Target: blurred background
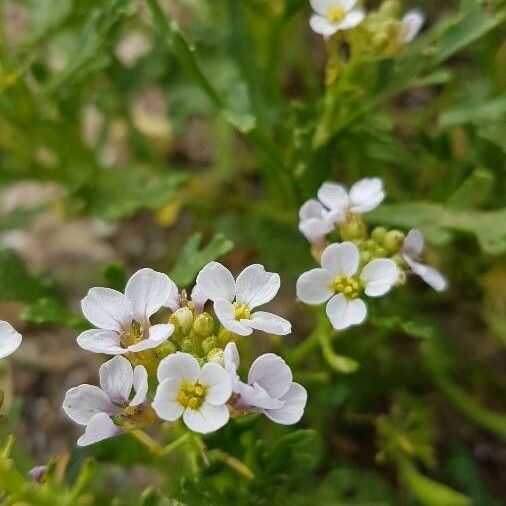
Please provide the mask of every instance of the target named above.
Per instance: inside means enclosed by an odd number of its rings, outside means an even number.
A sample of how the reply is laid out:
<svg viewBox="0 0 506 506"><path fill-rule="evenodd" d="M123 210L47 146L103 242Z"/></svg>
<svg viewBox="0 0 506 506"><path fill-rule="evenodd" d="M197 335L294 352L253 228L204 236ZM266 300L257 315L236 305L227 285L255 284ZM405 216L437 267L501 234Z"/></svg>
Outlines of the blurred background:
<svg viewBox="0 0 506 506"><path fill-rule="evenodd" d="M123 496L168 479L159 465L142 465L127 458L132 443L106 443L85 451L72 449L79 430L67 421L60 407L65 390L80 383L95 383L100 358L78 348L74 338L85 327L78 304L90 286L122 287L125 277L144 265L169 273L182 286L190 286L199 267L218 257L235 273L255 261L281 274L283 283L278 312L293 322L294 333L280 342L257 337L248 345L253 356L266 349L288 352L309 336L314 316L295 302L295 279L313 265L307 242L297 229L299 207L327 179L349 185L363 176L383 177L388 196L385 204L366 217L371 223L403 229L419 227L428 239L428 259L448 276L451 288L441 296L417 281L372 306L371 320L336 342L334 350L354 358L362 365L357 373L343 376L332 369L323 350L297 361L296 378L308 387L310 400L300 427L317 430L319 453L292 470L292 479L273 484L272 504L294 503L286 489L295 493L307 481L300 505L318 499L324 504L471 504L421 499L415 490L431 483L411 482L402 469L400 454L407 456L427 478L461 491L476 505L499 505L506 501L506 267L505 154L506 78L505 5L503 1L405 2L396 7L400 14L416 6L427 16L421 35L408 47L392 54L370 51L340 83L331 119L324 116L326 44L308 25L310 4L302 0L149 0L0 0L0 318L12 322L24 335L23 347L1 366L1 382L6 394L0 437L16 434L16 461L22 470L69 451L75 469L88 454L97 458L105 476L94 484L98 496ZM254 427L228 429L221 442L214 435L209 444L232 446L238 433L245 448L259 438L268 450L287 430L259 420ZM252 504L270 504L262 493L248 489ZM221 504L195 495L187 504ZM226 495L237 504L250 504L240 496ZM379 9L380 2L367 2L368 10ZM328 124L323 136L316 133L325 120Z"/></svg>

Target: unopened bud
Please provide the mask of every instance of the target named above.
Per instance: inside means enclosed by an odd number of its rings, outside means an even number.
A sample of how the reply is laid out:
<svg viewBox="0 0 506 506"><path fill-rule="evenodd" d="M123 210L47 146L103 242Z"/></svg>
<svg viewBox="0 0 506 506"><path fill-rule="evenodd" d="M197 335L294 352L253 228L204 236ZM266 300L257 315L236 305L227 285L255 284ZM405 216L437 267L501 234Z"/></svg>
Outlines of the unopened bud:
<svg viewBox="0 0 506 506"><path fill-rule="evenodd" d="M386 233L384 238L383 245L387 252L387 253L392 254L398 253L402 246L405 238L404 234L398 230L391 230Z"/></svg>
<svg viewBox="0 0 506 506"><path fill-rule="evenodd" d="M236 337L234 333L223 327L221 327L218 336L218 342L220 346L224 348L229 342L233 341L235 337Z"/></svg>
<svg viewBox="0 0 506 506"><path fill-rule="evenodd" d="M168 340L160 344L156 349L156 353L157 357L161 359L177 351L176 345L172 342L172 341Z"/></svg>
<svg viewBox="0 0 506 506"><path fill-rule="evenodd" d="M362 219L359 215L355 215L350 218L339 226L339 230L341 237L343 241L350 241L364 239L367 234L367 230L365 225Z"/></svg>
<svg viewBox="0 0 506 506"><path fill-rule="evenodd" d="M183 334L187 334L190 330L193 324L193 320L194 320L192 311L187 307L183 307L176 310L169 318L169 322L175 324L175 331Z"/></svg>
<svg viewBox="0 0 506 506"><path fill-rule="evenodd" d="M212 335L204 339L201 344L203 350L205 354L208 354L212 349L217 347L217 340L216 336Z"/></svg>
<svg viewBox="0 0 506 506"><path fill-rule="evenodd" d="M375 227L371 233L371 237L374 241L378 243L382 243L387 232L387 229L384 227Z"/></svg>
<svg viewBox="0 0 506 506"><path fill-rule="evenodd" d="M41 483L44 481L46 474L48 470L48 466L46 465L38 465L40 466L33 467L28 473L29 477L33 480L39 483Z"/></svg>
<svg viewBox="0 0 506 506"><path fill-rule="evenodd" d="M399 1L395 0L385 0L381 5L379 9L380 14L385 14L390 17L396 17L399 15L400 11L400 6L401 8Z"/></svg>
<svg viewBox="0 0 506 506"><path fill-rule="evenodd" d="M181 344L181 348L183 352L192 353L193 353L195 348L195 344L192 339L188 338L185 339L184 338Z"/></svg>
<svg viewBox="0 0 506 506"><path fill-rule="evenodd" d="M224 352L222 349L218 348L214 348L207 353L207 358L208 362L214 362L219 364L224 367Z"/></svg>
<svg viewBox="0 0 506 506"><path fill-rule="evenodd" d="M203 312L195 318L192 328L196 335L202 338L206 337L212 334L214 329L214 321L211 315L207 312Z"/></svg>

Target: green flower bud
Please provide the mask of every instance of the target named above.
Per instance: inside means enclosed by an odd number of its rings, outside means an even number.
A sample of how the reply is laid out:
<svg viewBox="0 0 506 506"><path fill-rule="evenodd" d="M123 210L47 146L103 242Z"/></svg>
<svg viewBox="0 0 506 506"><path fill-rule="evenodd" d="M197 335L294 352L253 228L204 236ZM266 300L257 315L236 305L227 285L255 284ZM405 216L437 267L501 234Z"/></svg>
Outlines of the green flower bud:
<svg viewBox="0 0 506 506"><path fill-rule="evenodd" d="M183 352L192 353L193 353L195 348L195 344L193 340L189 338L184 338L181 344L181 348Z"/></svg>
<svg viewBox="0 0 506 506"><path fill-rule="evenodd" d="M398 17L400 13L400 6L401 8L399 1L395 0L385 0L381 5L379 9L379 12L389 17Z"/></svg>
<svg viewBox="0 0 506 506"><path fill-rule="evenodd" d="M214 329L214 320L209 313L203 312L195 318L192 329L196 335L203 338L208 336L212 334Z"/></svg>
<svg viewBox="0 0 506 506"><path fill-rule="evenodd" d="M192 311L187 307L182 307L177 310L173 313L169 319L169 322L174 324L176 332L179 332L183 334L187 334L192 327L194 319Z"/></svg>
<svg viewBox="0 0 506 506"><path fill-rule="evenodd" d="M362 220L360 216L353 216L344 223L339 226L339 232L343 241L350 241L363 239L367 236L367 231L365 225Z"/></svg>
<svg viewBox="0 0 506 506"><path fill-rule="evenodd" d="M391 230L386 233L384 238L383 245L386 249L387 253L392 254L398 253L404 241L405 236L401 231L397 230Z"/></svg>
<svg viewBox="0 0 506 506"><path fill-rule="evenodd" d="M374 241L378 243L382 243L387 232L387 229L384 227L375 227L371 233L371 237Z"/></svg>
<svg viewBox="0 0 506 506"><path fill-rule="evenodd" d="M219 332L218 335L218 340L219 346L225 348L226 344L227 344L232 341L233 341L236 336L235 334L228 330L223 327L221 327Z"/></svg>
<svg viewBox="0 0 506 506"><path fill-rule="evenodd" d="M172 341L168 340L158 346L155 351L158 358L162 359L171 354L177 352L177 347Z"/></svg>
<svg viewBox="0 0 506 506"><path fill-rule="evenodd" d="M360 254L360 258L363 264L365 264L369 262L373 259L373 256L371 252L369 251L362 251Z"/></svg>
<svg viewBox="0 0 506 506"><path fill-rule="evenodd" d="M212 349L217 347L217 337L213 335L209 336L202 341L201 345L203 350L205 354L208 354Z"/></svg>
<svg viewBox="0 0 506 506"><path fill-rule="evenodd" d="M224 367L224 352L222 349L218 348L212 348L207 355L207 361L210 362L214 362L219 364Z"/></svg>

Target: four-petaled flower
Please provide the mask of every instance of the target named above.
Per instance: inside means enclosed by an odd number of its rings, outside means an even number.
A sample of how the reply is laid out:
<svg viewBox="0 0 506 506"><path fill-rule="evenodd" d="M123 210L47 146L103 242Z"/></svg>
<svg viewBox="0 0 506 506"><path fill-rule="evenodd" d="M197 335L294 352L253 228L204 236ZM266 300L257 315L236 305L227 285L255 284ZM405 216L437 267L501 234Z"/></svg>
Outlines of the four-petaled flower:
<svg viewBox="0 0 506 506"><path fill-rule="evenodd" d="M207 433L218 430L229 421L229 411L226 404L231 394L231 385L229 377L224 369L216 363L208 362L201 368L196 358L188 353L177 352L161 360L158 368L157 375L159 383L152 406L159 417L167 421L175 421L182 416L185 424L190 430L200 433Z"/></svg>
<svg viewBox="0 0 506 506"><path fill-rule="evenodd" d="M360 8L354 8L357 2L356 0L310 0L311 5L315 13L311 15L309 23L313 31L326 37L333 35L338 31L351 29L361 23L365 16L365 11Z"/></svg>
<svg viewBox="0 0 506 506"><path fill-rule="evenodd" d="M259 311L253 312L253 309L270 301L274 298L280 287L280 278L278 274L266 272L262 265L254 264L247 267L239 274L236 281L228 269L218 262L211 262L204 267L197 276L197 285L201 293L214 302L214 310L222 325L231 332L243 336L250 335L254 329L277 335L285 335L291 333L291 324L283 318L268 312Z"/></svg>
<svg viewBox="0 0 506 506"><path fill-rule="evenodd" d="M4 321L0 321L0 359L8 356L15 352L20 345L22 340L21 334L16 331L8 322Z"/></svg>
<svg viewBox="0 0 506 506"><path fill-rule="evenodd" d="M142 351L154 348L166 340L173 333L174 327L171 323L151 325L150 317L159 310L168 301L177 297L178 290L174 282L167 275L150 269L146 268L138 271L130 278L126 286L124 294L113 289L101 287L91 288L81 303L83 314L97 328L85 331L78 336L77 341L82 348L89 351L114 355Z"/></svg>
<svg viewBox="0 0 506 506"><path fill-rule="evenodd" d="M400 33L399 34L399 42L403 44L407 44L413 40L417 35L421 29L423 25L425 19L424 15L422 11L418 9L412 9L406 13L401 21Z"/></svg>
<svg viewBox="0 0 506 506"><path fill-rule="evenodd" d="M371 211L383 201L385 194L383 187L383 181L379 178L364 178L355 183L348 192L344 186L333 182L326 182L321 185L317 193L318 199L310 199L303 204L299 212L299 231L313 244L320 243L327 233L331 232L336 224L345 222L350 215L362 214Z"/></svg>
<svg viewBox="0 0 506 506"><path fill-rule="evenodd" d="M112 418L118 416L130 417L140 410L140 406L144 403L148 390L148 375L146 369L140 365L133 368L129 361L121 356L117 356L102 364L99 371L99 379L100 387L93 385L85 384L69 389L66 394L63 404L63 410L75 423L86 426L85 432L77 441L78 446L86 446L119 434L124 431L115 424Z"/></svg>
<svg viewBox="0 0 506 506"><path fill-rule="evenodd" d="M281 357L271 353L264 354L257 358L250 367L248 375L248 383L243 383L236 372L241 362L235 342L227 343L224 353L224 359L225 369L230 376L233 392L238 395L233 407L245 410L250 410L262 413L274 422L285 425L296 424L302 417L307 400L307 393L304 387L292 381L292 373L289 367Z"/></svg>
<svg viewBox="0 0 506 506"><path fill-rule="evenodd" d="M430 286L438 292L444 291L447 287L447 280L439 271L432 267L421 263L417 261L424 249L424 239L422 233L415 229L411 229L408 233L404 241L401 252L404 260L411 270Z"/></svg>
<svg viewBox="0 0 506 506"><path fill-rule="evenodd" d="M365 265L359 273L360 255L357 246L350 242L330 244L322 253L321 262L321 268L316 268L302 274L297 281L297 297L303 302L310 304L320 304L327 302L326 313L334 328L339 330L362 323L366 317L367 311L366 305L360 297L362 292L371 297L378 297L388 292L397 281L399 273L395 262L385 258L373 260Z"/></svg>

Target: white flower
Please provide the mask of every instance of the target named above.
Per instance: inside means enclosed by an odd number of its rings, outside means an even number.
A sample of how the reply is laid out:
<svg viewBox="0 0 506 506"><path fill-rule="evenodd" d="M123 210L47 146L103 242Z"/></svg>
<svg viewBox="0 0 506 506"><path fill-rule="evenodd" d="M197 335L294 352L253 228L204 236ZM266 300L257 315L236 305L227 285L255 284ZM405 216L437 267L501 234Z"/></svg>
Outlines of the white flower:
<svg viewBox="0 0 506 506"><path fill-rule="evenodd" d="M237 373L240 361L239 355L235 343L227 343L224 353L224 360L225 368L231 380L233 392L240 396L235 403L236 408L249 409L263 414L273 421L285 425L296 424L302 417L307 400L307 393L304 387L292 381L292 374L290 368L281 357L271 353L264 354L256 359L251 366L248 375L248 384L241 382Z"/></svg>
<svg viewBox="0 0 506 506"><path fill-rule="evenodd" d="M131 416L145 400L148 390L148 377L146 369L140 365L133 368L129 361L121 356L117 356L101 365L99 372L100 387L93 385L85 384L69 389L66 394L63 404L64 411L75 423L86 426L85 432L77 441L78 446L86 446L119 434L124 431L117 426L111 418L120 415ZM132 397L132 388L134 393Z"/></svg>
<svg viewBox="0 0 506 506"><path fill-rule="evenodd" d="M341 213L340 212L336 215L327 209L316 199L310 199L303 204L299 212L299 230L311 244L319 244L327 234L332 231L336 222L340 221L341 217Z"/></svg>
<svg viewBox="0 0 506 506"><path fill-rule="evenodd" d="M360 8L354 8L357 0L310 0L311 5L315 13L310 16L310 25L313 31L326 37L330 36L339 31L353 28L362 22L365 16L365 11Z"/></svg>
<svg viewBox="0 0 506 506"><path fill-rule="evenodd" d="M157 347L171 335L174 329L171 323L151 325L149 318L165 304L167 300L177 294L177 288L174 282L166 275L151 269L146 268L138 271L130 278L126 286L124 294L110 288L98 287L90 289L88 293L81 303L83 314L97 328L85 331L78 336L77 341L82 348L94 352L115 355L130 352L138 352Z"/></svg>
<svg viewBox="0 0 506 506"><path fill-rule="evenodd" d="M231 394L231 386L229 378L222 366L212 362L207 362L201 369L198 360L189 353L177 352L161 360L158 368L157 375L159 383L152 406L159 417L164 420L175 421L182 416L185 424L190 430L200 433L207 433L218 430L229 421L229 411L226 404Z"/></svg>
<svg viewBox="0 0 506 506"><path fill-rule="evenodd" d="M424 248L424 241L422 233L415 229L411 229L408 233L404 241L401 252L404 259L413 272L426 282L430 286L438 292L444 291L447 287L447 281L443 275L434 268L418 262L417 260L422 253Z"/></svg>
<svg viewBox="0 0 506 506"><path fill-rule="evenodd" d="M22 340L21 334L16 331L8 322L4 321L0 321L0 359L8 356L15 352L20 345Z"/></svg>
<svg viewBox="0 0 506 506"><path fill-rule="evenodd" d="M327 301L326 312L334 328L339 330L362 323L366 317L367 311L366 305L360 297L362 292L371 297L378 297L388 292L396 282L399 274L395 262L386 258L372 260L359 272L360 257L358 248L351 242L330 244L322 253L321 262L322 267L313 269L302 274L297 281L297 297L303 302L310 304L321 304Z"/></svg>
<svg viewBox="0 0 506 506"><path fill-rule="evenodd" d="M258 311L252 313L253 309L270 301L274 298L280 287L280 278L278 274L266 272L262 265L254 264L247 267L239 274L236 281L228 269L218 262L210 262L200 272L197 277L197 285L201 294L214 302L214 310L222 325L233 333L243 336L250 335L254 329L277 335L285 335L291 333L291 324L283 318L268 312Z"/></svg>
<svg viewBox="0 0 506 506"><path fill-rule="evenodd" d="M193 289L191 293L191 297L189 302L193 303L193 305L197 314L202 312L207 301L207 298L201 291L197 284ZM180 294L176 291L175 293L171 293L166 301L165 300L164 307L170 308L173 312L187 304L183 304L183 301L187 298L185 293L183 290Z"/></svg>
<svg viewBox="0 0 506 506"><path fill-rule="evenodd" d="M403 44L407 44L414 39L421 29L424 23L425 18L423 12L418 9L414 9L407 12L403 18L401 22L401 26L399 36L399 41Z"/></svg>

